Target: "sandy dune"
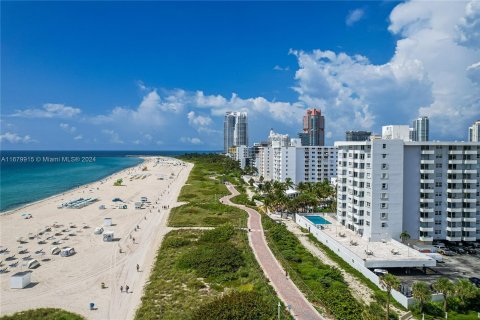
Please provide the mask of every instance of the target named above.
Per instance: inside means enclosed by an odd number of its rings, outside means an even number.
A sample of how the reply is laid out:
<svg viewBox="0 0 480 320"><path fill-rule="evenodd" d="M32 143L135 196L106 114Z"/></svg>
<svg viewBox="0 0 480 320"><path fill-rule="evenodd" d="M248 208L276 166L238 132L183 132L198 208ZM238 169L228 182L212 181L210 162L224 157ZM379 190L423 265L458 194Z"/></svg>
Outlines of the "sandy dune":
<svg viewBox="0 0 480 320"><path fill-rule="evenodd" d="M166 227L169 211L161 206L175 207L178 195L187 178L192 166L174 159L162 157L148 157L141 165L119 172L105 179L11 212L10 214L0 216L0 246L8 248L10 253L0 255L2 263L1 269L8 267L9 273L0 273L0 315L10 314L16 311L40 307L57 307L81 314L89 319L132 319L139 304L143 288L148 278L156 252L164 236L170 229ZM16 272L26 270L26 261L22 258L28 256L37 259L42 265L32 272L32 286L24 289L10 289L10 276ZM104 230L114 230L116 240L112 242L104 242L102 235L94 235L94 228L102 225L106 216L112 218L113 226L104 226ZM56 208L61 204L81 197L86 198L99 198L99 201L80 209ZM67 246L74 247L77 253L70 257L61 257L50 253L54 241L61 241L60 248ZM47 227L55 224L59 227L52 227L50 231L40 236L47 244L39 244L40 238L29 239ZM144 209L135 209L135 202L140 201L140 197L147 197L150 204L146 204ZM115 197L121 198L128 207L127 209L117 209L118 203L112 202ZM131 293L119 292L122 285L129 285ZM113 186L114 181L123 178L123 186ZM97 310L89 311L89 302L95 303ZM32 214L32 219L22 219L22 213ZM22 236L27 242L22 244L17 241ZM5 260L14 254L16 259L9 261ZM28 253L20 254L19 250L27 249ZM42 249L45 255L35 253ZM140 273L135 269L138 263L140 267ZM100 288L103 281L107 288ZM100 205L105 205L106 209L99 209ZM141 171L146 166L149 170ZM18 261L16 266L9 266Z"/></svg>

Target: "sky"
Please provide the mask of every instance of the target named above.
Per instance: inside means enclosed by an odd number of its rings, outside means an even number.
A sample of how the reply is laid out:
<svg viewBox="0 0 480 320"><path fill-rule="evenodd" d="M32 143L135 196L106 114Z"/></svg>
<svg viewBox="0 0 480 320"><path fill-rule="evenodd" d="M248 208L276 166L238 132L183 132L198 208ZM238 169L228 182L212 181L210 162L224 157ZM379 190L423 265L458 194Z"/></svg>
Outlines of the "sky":
<svg viewBox="0 0 480 320"><path fill-rule="evenodd" d="M0 148L15 150L223 150L223 117L226 111L247 111L249 116L249 139L251 143L265 139L270 129L296 137L302 126L302 116L308 108L320 108L326 119L326 145L344 139L346 130L368 130L379 133L383 124L410 124L415 117L430 116L430 137L436 140L467 140L467 128L480 117L480 0L463 1L426 1L248 2L1 2L1 77Z"/></svg>

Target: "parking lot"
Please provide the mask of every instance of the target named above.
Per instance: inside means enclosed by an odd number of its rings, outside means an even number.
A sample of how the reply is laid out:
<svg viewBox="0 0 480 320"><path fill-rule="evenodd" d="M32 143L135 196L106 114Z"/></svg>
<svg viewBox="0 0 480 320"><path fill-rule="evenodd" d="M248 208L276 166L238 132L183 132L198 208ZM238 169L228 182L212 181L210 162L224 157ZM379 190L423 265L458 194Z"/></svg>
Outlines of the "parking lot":
<svg viewBox="0 0 480 320"><path fill-rule="evenodd" d="M413 269L400 268L388 269L389 272L397 276L400 280L402 284L410 288L415 281L423 281L430 284L440 277L446 277L454 281L461 278L477 277L480 278L480 253L476 254L456 254L452 256L442 256L444 262L437 262L437 266L425 269L426 273L420 268L411 268Z"/></svg>

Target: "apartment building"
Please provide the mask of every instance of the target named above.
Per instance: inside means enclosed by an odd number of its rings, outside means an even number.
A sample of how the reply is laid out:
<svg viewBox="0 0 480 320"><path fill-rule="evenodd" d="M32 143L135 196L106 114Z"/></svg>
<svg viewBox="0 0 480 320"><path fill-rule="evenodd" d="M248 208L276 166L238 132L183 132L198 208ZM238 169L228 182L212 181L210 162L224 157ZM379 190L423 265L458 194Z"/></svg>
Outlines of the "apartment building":
<svg viewBox="0 0 480 320"><path fill-rule="evenodd" d="M398 240L402 231L407 231L413 239L429 242L435 240L464 241L474 241L480 237L479 187L480 173L480 144L469 142L412 142L407 139L387 139L383 138L362 142L335 142L338 149L337 206L337 219L345 226L372 241L387 240L391 238ZM403 127L401 136L406 137Z"/></svg>

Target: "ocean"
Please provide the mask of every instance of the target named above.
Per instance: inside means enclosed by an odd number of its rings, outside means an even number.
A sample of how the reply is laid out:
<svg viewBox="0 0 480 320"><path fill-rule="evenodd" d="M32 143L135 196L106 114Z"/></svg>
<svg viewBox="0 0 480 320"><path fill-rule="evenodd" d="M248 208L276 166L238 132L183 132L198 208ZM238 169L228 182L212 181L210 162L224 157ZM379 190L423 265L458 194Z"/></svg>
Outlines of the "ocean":
<svg viewBox="0 0 480 320"><path fill-rule="evenodd" d="M32 202L37 201L88 183L99 180L123 169L134 166L142 162L140 158L134 156L145 155L174 156L189 153L194 151L2 151L0 153L0 213ZM194 152L201 153L207 153L211 151Z"/></svg>

